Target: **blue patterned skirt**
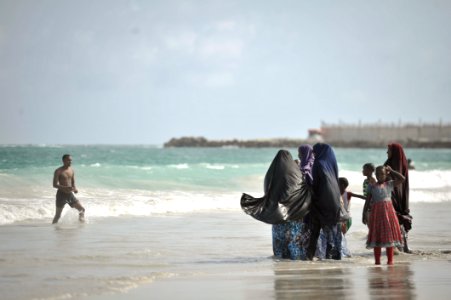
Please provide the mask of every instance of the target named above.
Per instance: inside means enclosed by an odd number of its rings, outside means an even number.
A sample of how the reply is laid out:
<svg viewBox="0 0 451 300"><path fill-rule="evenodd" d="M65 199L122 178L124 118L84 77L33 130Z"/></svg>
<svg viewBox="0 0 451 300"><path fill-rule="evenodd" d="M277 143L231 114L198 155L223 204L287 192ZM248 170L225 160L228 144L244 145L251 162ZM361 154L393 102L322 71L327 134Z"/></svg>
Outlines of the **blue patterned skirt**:
<svg viewBox="0 0 451 300"><path fill-rule="evenodd" d="M273 252L275 257L280 258L296 260L306 260L307 249L311 232L309 226L301 221L288 221L288 222L272 226L272 238Z"/></svg>

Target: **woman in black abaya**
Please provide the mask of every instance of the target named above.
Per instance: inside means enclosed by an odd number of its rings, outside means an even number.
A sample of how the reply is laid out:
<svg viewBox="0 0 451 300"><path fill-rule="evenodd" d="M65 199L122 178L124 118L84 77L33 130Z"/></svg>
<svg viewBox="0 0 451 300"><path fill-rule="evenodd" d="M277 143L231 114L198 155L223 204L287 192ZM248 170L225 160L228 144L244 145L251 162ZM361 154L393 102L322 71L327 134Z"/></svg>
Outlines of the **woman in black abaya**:
<svg viewBox="0 0 451 300"><path fill-rule="evenodd" d="M289 152L285 150L280 150L272 162L266 174L264 182L264 196L260 198L255 198L247 194L243 194L241 201L241 206L244 212L258 220L269 224L273 224L272 230L273 238L273 251L275 256L279 258L302 259L306 259L305 246L302 242L307 238L302 235L309 235L309 232L305 232L302 220L309 210L311 199L311 192L310 188L303 180L302 174L298 166Z"/></svg>

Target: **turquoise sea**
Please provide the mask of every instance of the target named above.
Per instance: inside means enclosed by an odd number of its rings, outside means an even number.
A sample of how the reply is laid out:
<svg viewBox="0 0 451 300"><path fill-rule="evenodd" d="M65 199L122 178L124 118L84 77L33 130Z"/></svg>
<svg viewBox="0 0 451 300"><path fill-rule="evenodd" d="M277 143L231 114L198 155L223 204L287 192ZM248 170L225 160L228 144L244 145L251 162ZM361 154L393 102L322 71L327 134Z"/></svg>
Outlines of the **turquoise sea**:
<svg viewBox="0 0 451 300"><path fill-rule="evenodd" d="M198 148L165 148L146 146L0 146L0 283L3 299L99 299L291 299L306 298L329 299L331 294L338 299L372 299L381 293L380 286L385 286L386 295L400 295L396 299L423 299L425 295L440 299L449 299L451 237L449 212L451 208L451 149L406 149L406 154L415 161L416 169L410 172L411 209L414 221L409 240L415 255L396 255L396 267L374 270L371 250L364 248L368 228L359 221L363 205L359 199L352 201L353 224L346 236L347 245L354 256L338 261L304 261L276 260L272 257L271 226L255 220L241 211L239 200L243 192L258 196L263 195L263 178L278 149ZM86 209L86 223L78 223L77 211L66 206L59 224L50 225L55 211L55 190L52 186L53 171L61 165L61 156L66 153L72 154L79 199ZM340 175L348 178L351 192L361 192L363 178L360 167L367 162L382 164L386 158L386 149L336 149ZM386 282L386 278L403 278L393 284ZM307 277L309 285L299 285ZM287 149L295 156L298 149ZM322 289L325 285L335 288Z"/></svg>
<svg viewBox="0 0 451 300"><path fill-rule="evenodd" d="M153 146L0 146L0 224L7 224L24 221L49 222L54 212L54 197L55 191L52 186L52 178L54 170L61 165L61 156L67 152L72 155L80 201L87 207L87 215L91 217L112 217L122 215L146 215L228 209L239 209L239 199L242 192L252 193L258 195L263 193L263 177L278 149L269 148L257 149L223 148L164 148ZM410 172L411 202L434 202L451 201L451 149L406 149L406 155L414 161L416 170ZM386 149L349 149L335 148L341 176L347 177L350 183L350 190L360 193L362 180L361 167L366 162L381 164L386 160ZM297 154L297 149L289 149L294 158Z"/></svg>

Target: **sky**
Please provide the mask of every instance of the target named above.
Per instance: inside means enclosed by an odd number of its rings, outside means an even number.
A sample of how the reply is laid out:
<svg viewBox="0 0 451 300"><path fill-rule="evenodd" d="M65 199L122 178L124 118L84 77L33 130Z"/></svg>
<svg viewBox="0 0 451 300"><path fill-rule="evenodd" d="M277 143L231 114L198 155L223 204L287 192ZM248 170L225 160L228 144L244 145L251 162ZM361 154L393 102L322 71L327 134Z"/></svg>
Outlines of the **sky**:
<svg viewBox="0 0 451 300"><path fill-rule="evenodd" d="M340 1L190 0L149 0L145 1L89 0L0 0L0 144L149 144L160 145L174 137L201 136L211 139L306 138L308 128L319 128L322 124L393 123L450 123L451 116L451 1L416 0L402 1Z"/></svg>

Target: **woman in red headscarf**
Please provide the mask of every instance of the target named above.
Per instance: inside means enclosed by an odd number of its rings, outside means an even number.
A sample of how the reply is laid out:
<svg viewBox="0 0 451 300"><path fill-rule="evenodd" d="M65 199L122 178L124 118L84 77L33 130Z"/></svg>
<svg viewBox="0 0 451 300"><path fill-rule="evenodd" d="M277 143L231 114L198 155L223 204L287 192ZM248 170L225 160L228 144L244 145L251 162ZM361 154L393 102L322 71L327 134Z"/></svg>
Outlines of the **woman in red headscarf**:
<svg viewBox="0 0 451 300"><path fill-rule="evenodd" d="M399 143L390 143L387 148L387 159L384 165L387 165L404 176L406 181L394 188L392 195L392 202L397 214L404 240L404 246L403 251L407 253L411 252L407 243L407 233L412 227L412 216L410 215L409 202L409 188L408 163L403 148Z"/></svg>

